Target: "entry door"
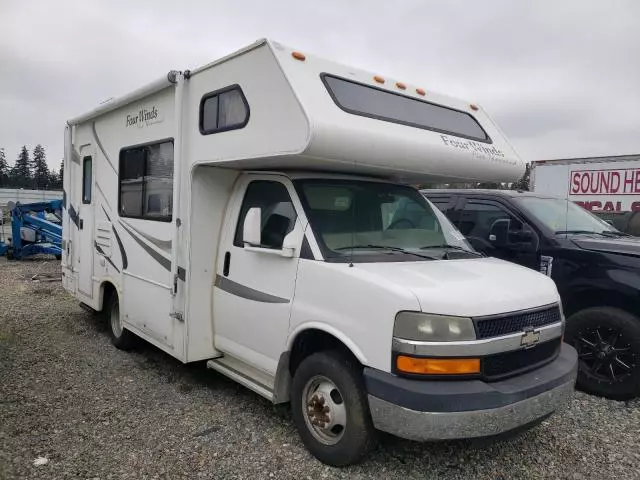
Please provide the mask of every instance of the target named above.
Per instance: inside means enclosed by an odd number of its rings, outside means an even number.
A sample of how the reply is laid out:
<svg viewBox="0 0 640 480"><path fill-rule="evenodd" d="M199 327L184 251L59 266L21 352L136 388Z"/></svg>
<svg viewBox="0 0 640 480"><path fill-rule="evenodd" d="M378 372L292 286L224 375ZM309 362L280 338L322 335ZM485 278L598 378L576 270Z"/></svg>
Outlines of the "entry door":
<svg viewBox="0 0 640 480"><path fill-rule="evenodd" d="M94 271L94 250L93 225L94 225L93 194L94 155L89 147L81 148L80 156L81 160L80 170L82 174L78 176L79 185L77 185L78 190L81 194L78 204L78 244L76 248L77 253L78 289L85 295L91 299L93 295L93 290L92 279Z"/></svg>
<svg viewBox="0 0 640 480"><path fill-rule="evenodd" d="M269 373L275 374L279 356L284 349L289 329L289 321L295 286L298 258L297 252L293 258L281 255L284 237L291 232L300 232L298 242L302 242L302 228L292 201L291 190L280 181L268 179L248 181L240 187L244 192L242 205L236 205L232 218L235 222L227 222L226 235L220 250L213 300L215 348L232 355ZM247 211L255 207L261 208L261 247L245 247L243 241L243 224Z"/></svg>

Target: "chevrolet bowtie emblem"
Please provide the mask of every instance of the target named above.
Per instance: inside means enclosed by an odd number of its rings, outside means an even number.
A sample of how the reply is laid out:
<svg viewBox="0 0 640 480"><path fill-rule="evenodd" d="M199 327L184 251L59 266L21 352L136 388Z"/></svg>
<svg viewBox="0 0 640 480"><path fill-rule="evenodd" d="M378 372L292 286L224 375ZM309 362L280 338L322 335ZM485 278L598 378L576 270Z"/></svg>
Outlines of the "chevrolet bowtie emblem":
<svg viewBox="0 0 640 480"><path fill-rule="evenodd" d="M530 347L538 343L540 336L540 332L536 331L532 328L530 328L525 330L525 331L521 338L521 346Z"/></svg>

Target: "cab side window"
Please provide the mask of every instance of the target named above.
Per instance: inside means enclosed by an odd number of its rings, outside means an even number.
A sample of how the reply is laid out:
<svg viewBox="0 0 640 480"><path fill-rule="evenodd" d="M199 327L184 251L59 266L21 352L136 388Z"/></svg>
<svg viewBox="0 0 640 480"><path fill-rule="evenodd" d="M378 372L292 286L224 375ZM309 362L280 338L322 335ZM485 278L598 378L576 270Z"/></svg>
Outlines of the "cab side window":
<svg viewBox="0 0 640 480"><path fill-rule="evenodd" d="M475 200L467 200L458 222L458 227L462 234L466 236L475 248L486 253L493 251L518 251L523 249L528 250L535 246L536 235L531 227L516 217L504 207L498 203Z"/></svg>
<svg viewBox="0 0 640 480"><path fill-rule="evenodd" d="M492 229L506 220L510 221L512 229L522 229L522 223L507 211L496 204L470 200L466 204L458 222L458 229L466 236L476 237L488 239Z"/></svg>
<svg viewBox="0 0 640 480"><path fill-rule="evenodd" d="M290 196L285 186L280 182L257 180L250 183L246 191L238 219L234 239L234 246L244 248L243 237L243 228L245 217L250 208L261 208L261 248L282 249L284 238L293 230L297 216Z"/></svg>

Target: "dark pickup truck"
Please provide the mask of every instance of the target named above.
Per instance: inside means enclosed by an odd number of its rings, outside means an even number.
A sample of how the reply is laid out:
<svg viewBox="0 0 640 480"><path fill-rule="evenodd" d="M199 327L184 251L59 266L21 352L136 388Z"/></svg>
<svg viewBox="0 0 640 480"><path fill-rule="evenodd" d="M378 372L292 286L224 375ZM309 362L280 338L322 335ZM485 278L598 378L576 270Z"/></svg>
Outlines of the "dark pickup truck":
<svg viewBox="0 0 640 480"><path fill-rule="evenodd" d="M448 217L475 249L489 256L505 259L539 271L554 279L560 293L567 322L564 340L574 346L579 354L579 371L577 386L584 391L614 399L627 399L640 395L640 239L621 232L577 205L562 199L526 192L491 190L452 190L422 190L423 194Z"/></svg>

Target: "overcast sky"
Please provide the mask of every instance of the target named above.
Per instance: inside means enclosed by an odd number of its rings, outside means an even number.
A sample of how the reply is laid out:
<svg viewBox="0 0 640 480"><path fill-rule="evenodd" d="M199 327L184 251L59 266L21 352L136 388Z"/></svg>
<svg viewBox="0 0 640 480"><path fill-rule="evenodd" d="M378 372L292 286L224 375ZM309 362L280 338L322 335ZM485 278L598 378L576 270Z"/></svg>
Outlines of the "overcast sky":
<svg viewBox="0 0 640 480"><path fill-rule="evenodd" d="M389 0L246 1L238 0L171 1L119 0L88 1L38 0L0 0L0 147L4 147L11 165L21 145L45 145L50 165L58 166L63 153L64 120L90 110L109 97L117 97L166 74L171 69L181 70L199 66L266 36L295 48L482 104L500 125L525 160L565 157L640 153L640 0L465 1Z"/></svg>

